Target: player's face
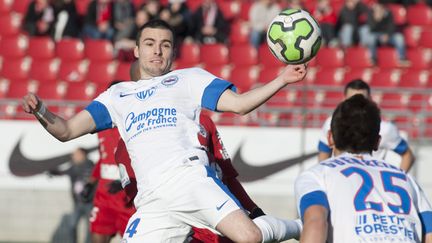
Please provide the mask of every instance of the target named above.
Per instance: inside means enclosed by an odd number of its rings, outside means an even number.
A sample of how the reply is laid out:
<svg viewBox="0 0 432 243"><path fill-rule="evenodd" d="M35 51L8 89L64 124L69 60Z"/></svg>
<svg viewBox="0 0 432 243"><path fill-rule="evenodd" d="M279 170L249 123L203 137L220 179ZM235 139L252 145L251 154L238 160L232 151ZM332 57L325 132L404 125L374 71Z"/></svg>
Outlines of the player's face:
<svg viewBox="0 0 432 243"><path fill-rule="evenodd" d="M141 74L142 79L160 76L170 71L172 63L173 55L173 37L171 31L164 29L151 28L147 28L142 31L140 39L139 46L135 48L134 52L135 56L139 59L139 63Z"/></svg>
<svg viewBox="0 0 432 243"><path fill-rule="evenodd" d="M348 99L353 96L357 94L360 94L369 99L370 98L368 93L366 89L353 89L349 88L346 90L345 99Z"/></svg>

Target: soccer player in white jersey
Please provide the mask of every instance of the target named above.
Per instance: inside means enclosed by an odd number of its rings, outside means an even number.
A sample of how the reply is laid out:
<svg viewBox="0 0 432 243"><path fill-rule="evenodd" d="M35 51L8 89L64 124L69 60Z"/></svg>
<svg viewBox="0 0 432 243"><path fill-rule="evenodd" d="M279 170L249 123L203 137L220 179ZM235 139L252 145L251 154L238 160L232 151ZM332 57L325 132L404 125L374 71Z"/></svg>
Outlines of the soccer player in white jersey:
<svg viewBox="0 0 432 243"><path fill-rule="evenodd" d="M233 84L217 77L199 68L194 68L171 71L171 66L174 56L174 37L172 29L162 20L152 20L141 28L137 37L137 45L134 52L139 62L141 80L134 82L123 82L113 86L101 94L84 110L67 120L52 113L35 94L30 93L23 98L23 107L26 112L33 113L48 132L61 141L68 141L88 133L96 132L116 126L131 156L132 164L137 180L138 194L134 202L138 212L129 220L124 236L125 242L183 242L191 231L191 226L209 229L222 234L236 242L257 242L280 241L294 237L299 233L300 228L295 221L278 219L267 215L256 218L252 221L238 205L234 197L222 187L213 170L208 167L208 159L205 151L200 148L197 136L199 132L199 114L202 107L210 110L246 114L259 106L288 84L300 81L306 76L306 65L287 65L280 75L265 85L241 94L236 93Z"/></svg>
<svg viewBox="0 0 432 243"><path fill-rule="evenodd" d="M325 160L305 171L295 181L295 191L298 209L304 224L300 242L311 242L315 243L326 242L359 242L363 243L372 242L432 242L432 208L422 190L412 177L399 168L385 161L371 156L372 151L377 149L380 138L380 112L376 104L361 95L357 94L341 103L332 114L331 130L328 134L329 145L334 149L335 157Z"/></svg>
<svg viewBox="0 0 432 243"><path fill-rule="evenodd" d="M400 136L398 128L391 122L383 120L381 123L380 131L381 141L378 150L373 152L373 156L384 160L388 151L393 151L401 156L401 160L399 167L405 171L408 172L412 166L415 160L415 158L406 140ZM344 89L345 100L356 94L361 94L370 99L370 88L368 84L362 80L356 78L347 84ZM331 157L332 151L327 142L327 134L330 129L331 117L329 117L323 125L319 142L318 147L319 152L318 157L320 162ZM398 163L394 163L395 166Z"/></svg>

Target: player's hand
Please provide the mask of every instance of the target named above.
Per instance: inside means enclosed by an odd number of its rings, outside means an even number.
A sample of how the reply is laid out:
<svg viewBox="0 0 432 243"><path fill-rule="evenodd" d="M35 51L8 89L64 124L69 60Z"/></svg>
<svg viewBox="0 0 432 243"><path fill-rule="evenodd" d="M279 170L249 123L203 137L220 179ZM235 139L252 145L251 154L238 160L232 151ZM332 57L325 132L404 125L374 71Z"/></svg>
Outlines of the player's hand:
<svg viewBox="0 0 432 243"><path fill-rule="evenodd" d="M23 97L22 106L24 111L28 113L32 113L39 110L42 105L42 103L38 97L33 93L28 93L27 95Z"/></svg>
<svg viewBox="0 0 432 243"><path fill-rule="evenodd" d="M87 203L92 202L94 193L95 185L94 183L89 183L89 182L85 184L83 189L80 194L80 198L82 202Z"/></svg>
<svg viewBox="0 0 432 243"><path fill-rule="evenodd" d="M121 183L121 181L119 180L115 180L111 182L108 186L108 192L111 194L115 194L122 190L123 190Z"/></svg>
<svg viewBox="0 0 432 243"><path fill-rule="evenodd" d="M298 82L304 79L306 75L307 71L307 65L305 64L299 64L295 65L287 65L283 70L279 77L280 78L287 84Z"/></svg>
<svg viewBox="0 0 432 243"><path fill-rule="evenodd" d="M249 218L254 219L261 216L266 215L261 208L257 207L256 207L250 212L249 217Z"/></svg>

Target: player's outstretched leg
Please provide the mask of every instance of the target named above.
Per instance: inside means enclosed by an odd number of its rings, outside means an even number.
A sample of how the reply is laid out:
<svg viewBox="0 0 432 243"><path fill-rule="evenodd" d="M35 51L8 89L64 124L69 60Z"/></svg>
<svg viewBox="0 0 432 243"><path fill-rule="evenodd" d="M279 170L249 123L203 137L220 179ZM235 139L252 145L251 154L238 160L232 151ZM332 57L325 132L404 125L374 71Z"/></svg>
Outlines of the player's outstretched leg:
<svg viewBox="0 0 432 243"><path fill-rule="evenodd" d="M279 219L272 216L266 215L250 220L242 210L236 210L224 217L218 224L216 228L217 230L235 242L272 242L276 241L278 242L290 239L299 239L301 231L301 223L295 220L289 220Z"/></svg>
<svg viewBox="0 0 432 243"><path fill-rule="evenodd" d="M299 239L301 232L302 228L302 224L300 220L291 220L281 219L268 215L264 215L254 219L253 222L260 228L263 240L263 242L269 242L275 241L279 242L291 239Z"/></svg>

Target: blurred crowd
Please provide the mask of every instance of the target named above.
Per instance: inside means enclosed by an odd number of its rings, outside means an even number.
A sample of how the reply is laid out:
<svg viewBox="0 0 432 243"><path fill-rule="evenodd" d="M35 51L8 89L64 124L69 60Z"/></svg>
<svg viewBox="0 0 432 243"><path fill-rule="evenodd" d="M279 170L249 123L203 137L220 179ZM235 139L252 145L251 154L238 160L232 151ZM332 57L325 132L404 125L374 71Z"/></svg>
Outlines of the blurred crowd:
<svg viewBox="0 0 432 243"><path fill-rule="evenodd" d="M216 0L201 0L199 6L190 9L186 0L168 0L164 5L158 0L145 0L138 4L131 0L91 0L87 6L86 14L79 14L76 7L75 0L33 0L29 5L23 21L23 28L30 36L50 36L56 41L67 37L79 38L106 39L113 42L119 59L133 59L132 50L135 45L135 38L138 28L151 19L158 18L165 20L173 27L180 43L184 41L189 41L206 44L213 43L220 43L229 44L229 36L232 19L227 19ZM401 32L403 27L397 24L388 4L399 4L406 7L418 3L432 5L432 0L383 0L363 2L367 0L349 0L339 1L321 0L302 2L302 0L241 0L249 3L248 17L249 35L250 44L257 47L265 41L265 35L268 25L276 14L286 8L302 8L310 12L317 20L321 26L324 44L328 46L345 48L359 44L369 48L372 58L376 62L376 50L378 46L388 45L397 48L400 60L406 60L404 37Z"/></svg>

